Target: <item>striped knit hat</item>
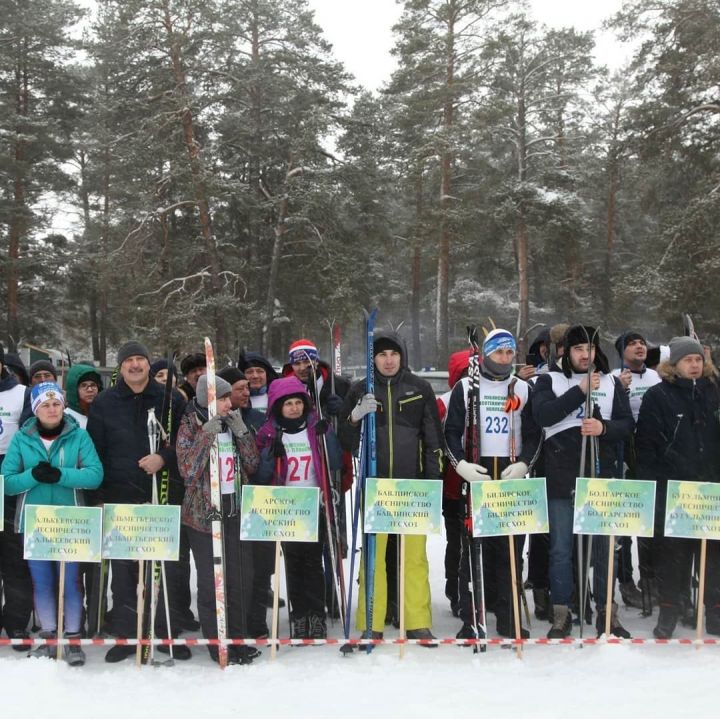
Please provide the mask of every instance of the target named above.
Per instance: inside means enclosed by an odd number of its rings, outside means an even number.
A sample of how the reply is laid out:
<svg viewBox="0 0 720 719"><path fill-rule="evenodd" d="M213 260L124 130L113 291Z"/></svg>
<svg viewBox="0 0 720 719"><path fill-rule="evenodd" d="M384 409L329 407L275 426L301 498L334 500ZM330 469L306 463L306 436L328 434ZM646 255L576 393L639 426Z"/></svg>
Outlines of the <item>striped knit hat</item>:
<svg viewBox="0 0 720 719"><path fill-rule="evenodd" d="M510 349L516 352L516 342L512 334L506 330L497 328L491 331L487 336L483 344L482 351L484 357L488 356L499 349Z"/></svg>
<svg viewBox="0 0 720 719"><path fill-rule="evenodd" d="M315 344L311 341L307 339L299 339L291 344L289 348L289 363L294 364L307 359L314 360L319 360L319 355L318 350Z"/></svg>

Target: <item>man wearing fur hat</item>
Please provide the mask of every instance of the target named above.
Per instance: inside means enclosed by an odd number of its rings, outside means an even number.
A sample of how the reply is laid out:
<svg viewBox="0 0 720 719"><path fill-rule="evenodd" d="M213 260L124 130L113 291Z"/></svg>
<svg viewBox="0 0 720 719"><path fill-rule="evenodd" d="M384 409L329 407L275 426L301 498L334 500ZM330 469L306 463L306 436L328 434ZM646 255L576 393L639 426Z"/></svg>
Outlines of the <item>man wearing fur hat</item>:
<svg viewBox="0 0 720 719"><path fill-rule="evenodd" d="M589 463L592 452L585 453L589 464L579 470L582 476L612 477L616 466L618 444L631 436L634 424L626 392L618 379L609 374L608 362L600 347L598 335L594 328L576 324L566 331L561 362L562 372L552 372L538 377L533 396L533 415L545 434L544 458L547 481L550 528L550 588L553 604L553 625L548 634L549 639L569 636L572 624L569 606L573 591L573 492L578 474L583 440L598 442L599 471L593 473ZM599 633L604 631L607 575L608 541L606 537L594 537L592 555L594 568L593 585L598 610L596 626ZM629 633L620 625L614 604L610 627L616 636L629 637ZM588 391L592 393L592 414L588 417L583 416ZM588 372L592 364L596 370Z"/></svg>
<svg viewBox="0 0 720 719"><path fill-rule="evenodd" d="M648 389L641 404L636 435L638 476L657 482L653 557L660 601L660 608L657 626L653 630L656 638L671 638L680 613L681 597L690 577L693 553L698 549L699 540L664 537L667 479L684 481L720 482L720 428L718 417L720 398L716 370L706 358L703 347L695 338L675 336L670 343L670 357L657 367L661 382ZM720 635L720 547L717 542L708 542L705 597L706 629L709 634Z"/></svg>
<svg viewBox="0 0 720 719"><path fill-rule="evenodd" d="M119 378L116 385L102 392L90 406L87 428L104 467L104 478L99 490L99 502L138 504L151 502L153 475L168 467L170 480L169 503L181 504L184 490L183 483L178 474L175 451L175 438L184 406L182 399L176 392L172 394L171 416L172 436L170 442L161 446L156 453L151 453L147 426L149 409L154 409L157 419L161 416L165 388L150 378L149 352L141 342L129 341L122 345L118 351ZM113 632L117 637L135 637L137 624L136 601L137 563L129 560L112 560ZM106 662L116 662L122 660L134 653L134 646L115 645L106 655ZM171 562L166 565L169 591L173 588L175 563ZM176 659L188 659L191 652L186 647L175 647L174 655ZM176 626L174 594L171 590L170 595L171 622ZM164 621L163 611L158 611L159 622Z"/></svg>

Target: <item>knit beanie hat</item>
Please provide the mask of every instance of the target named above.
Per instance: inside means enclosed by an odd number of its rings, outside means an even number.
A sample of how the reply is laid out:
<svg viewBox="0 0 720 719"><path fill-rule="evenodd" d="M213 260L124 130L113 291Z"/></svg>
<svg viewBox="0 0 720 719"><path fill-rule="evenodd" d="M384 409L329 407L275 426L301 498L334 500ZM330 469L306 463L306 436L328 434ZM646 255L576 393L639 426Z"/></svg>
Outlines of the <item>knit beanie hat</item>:
<svg viewBox="0 0 720 719"><path fill-rule="evenodd" d="M57 381L57 370L50 361L46 360L39 360L33 363L32 363L29 369L29 376L32 381L32 377L38 372L41 371L46 371L52 374Z"/></svg>
<svg viewBox="0 0 720 719"><path fill-rule="evenodd" d="M627 347L629 343L640 339L647 347L647 342L641 334L636 332L626 332L619 336L615 342L616 349L621 359L623 358L625 348Z"/></svg>
<svg viewBox="0 0 720 719"><path fill-rule="evenodd" d="M198 381L196 389L196 395L195 397L197 404L204 408L208 408L208 396L207 375L201 375ZM231 385L226 380L221 377L216 375L216 397L219 398L223 397L231 393L232 389Z"/></svg>
<svg viewBox="0 0 720 719"><path fill-rule="evenodd" d="M137 341L132 340L125 343L118 349L117 356L117 365L122 365L123 362L129 358L135 356L141 356L150 361L150 356L148 351L144 344Z"/></svg>
<svg viewBox="0 0 720 719"><path fill-rule="evenodd" d="M402 349L400 345L390 337L381 336L374 340L373 349L373 356L385 351L389 350L397 352L402 355Z"/></svg>
<svg viewBox="0 0 720 719"><path fill-rule="evenodd" d="M51 399L59 400L64 406L65 402L64 395L62 390L56 382L42 382L32 387L31 392L31 407L34 414L36 414L37 408L44 402Z"/></svg>
<svg viewBox="0 0 720 719"><path fill-rule="evenodd" d="M236 367L228 366L218 371L216 376L225 380L232 386L237 382L245 379L244 373Z"/></svg>
<svg viewBox="0 0 720 719"><path fill-rule="evenodd" d="M678 361L686 356L693 354L699 355L704 358L704 349L700 342L692 337L683 336L681 337L675 337L671 339L669 344L670 352L669 360L671 364L675 365Z"/></svg>
<svg viewBox="0 0 720 719"><path fill-rule="evenodd" d="M319 355L318 350L315 344L311 341L307 339L300 339L290 344L288 355L289 359L288 360L289 364L294 364L307 359L314 360L319 360Z"/></svg>
<svg viewBox="0 0 720 719"><path fill-rule="evenodd" d="M497 328L488 333L483 344L482 351L484 357L486 357L499 349L510 349L516 352L516 341L512 334L507 330Z"/></svg>

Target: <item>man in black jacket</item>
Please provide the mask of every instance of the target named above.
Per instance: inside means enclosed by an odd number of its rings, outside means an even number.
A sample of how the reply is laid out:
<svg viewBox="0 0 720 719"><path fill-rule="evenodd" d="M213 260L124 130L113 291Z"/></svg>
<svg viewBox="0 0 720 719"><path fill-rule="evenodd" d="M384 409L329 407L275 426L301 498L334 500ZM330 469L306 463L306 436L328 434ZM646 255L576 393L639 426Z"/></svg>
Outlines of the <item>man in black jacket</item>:
<svg viewBox="0 0 720 719"><path fill-rule="evenodd" d="M597 441L599 462L599 469L594 476L611 478L616 467L617 445L630 437L634 424L627 395L619 380L610 375L607 359L600 348L599 340L595 328L576 325L567 330L561 362L562 372L551 372L538 377L533 394L532 406L534 419L544 431L544 458L547 481L550 534L550 588L553 604L553 625L548 634L548 638L561 638L570 635L571 618L568 606L573 592L573 496L576 476L593 476L589 464L591 452L587 452L588 465L580 469L581 449L584 437L588 442ZM607 579L608 537L593 537L593 586L598 610L596 626L599 633L604 631ZM614 604L610 627L616 636L629 637L629 633L620 625ZM592 412L590 417L583 416L588 391L592 393ZM597 370L588 375L591 363Z"/></svg>
<svg viewBox="0 0 720 719"><path fill-rule="evenodd" d="M655 637L666 639L672 636L680 612L682 595L689 584L693 552L697 551L699 540L664 537L664 527L668 478L680 481L720 482L720 426L718 422L720 395L714 367L705 359L702 345L691 337L676 337L670 341L670 358L657 367L662 381L646 391L641 403L635 442L639 478L656 481L656 508L653 544L653 562L658 583L660 606L658 622L654 630ZM707 575L705 598L707 633L720 635L720 548L717 542L708 542Z"/></svg>
<svg viewBox="0 0 720 719"><path fill-rule="evenodd" d="M178 473L174 447L176 434L184 404L179 394L173 393L171 406L173 435L170 442L160 447L156 453L150 453L147 424L149 409L153 408L158 419L161 415L165 388L149 378L150 363L148 351L140 342L130 341L120 347L117 357L120 376L116 385L102 392L91 406L87 427L103 465L104 475L98 498L100 502L138 504L151 502L153 474L161 472L165 466L169 471L169 502L176 505L182 502L184 487ZM135 637L137 624L136 591L138 576L137 563L129 560L112 560L113 632L117 637ZM134 647L116 645L106 654L106 662L118 662L134 653ZM173 591L175 563L169 562L166 566L172 616L175 612ZM174 655L176 659L185 659L191 656L187 647L175 647ZM160 625L165 620L160 609L157 614Z"/></svg>
<svg viewBox="0 0 720 719"><path fill-rule="evenodd" d="M374 343L375 394L365 394L365 379L355 383L347 394L340 416L339 433L343 448L352 451L358 447L360 434L360 422L368 412L376 412L377 442L377 477L411 479L442 479L443 440L435 396L429 384L411 373L407 366L405 344L393 333L377 333ZM425 536L407 535L405 541L406 555L405 572L406 590L405 599L407 638L431 639L431 601ZM366 627L363 582L360 587L357 614L357 628L381 639L384 630L388 593L386 570L386 547L389 535L377 534L373 626Z"/></svg>

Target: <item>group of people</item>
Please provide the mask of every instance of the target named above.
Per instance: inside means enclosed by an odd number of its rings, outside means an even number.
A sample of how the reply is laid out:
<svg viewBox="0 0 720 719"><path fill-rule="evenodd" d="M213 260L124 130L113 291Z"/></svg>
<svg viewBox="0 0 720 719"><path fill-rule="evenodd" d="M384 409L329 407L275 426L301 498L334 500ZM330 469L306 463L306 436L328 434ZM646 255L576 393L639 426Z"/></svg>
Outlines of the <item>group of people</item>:
<svg viewBox="0 0 720 719"><path fill-rule="evenodd" d="M182 381L175 384L175 368L152 358L142 342L128 341L117 350L117 377L108 387L92 365L72 365L60 386L56 368L49 362L34 363L28 371L0 350L0 457L5 490L5 531L0 534L1 625L9 638L29 638L32 612L41 638L87 636L106 631L119 638L136 637L138 563L112 559L107 612L107 575L96 566L67 562L63 622L57 618L57 563L23 559L23 509L29 504L61 505L152 502L154 483L163 482L163 500L181 506L180 560L166 563L167 609L161 593L154 631L160 638L200 629L206 639L218 637L211 521L215 514L210 489L211 446L218 443L228 637L267 638L275 546L269 543L240 541L241 486L249 483L301 487L326 487L321 510L335 514L335 524L321 522L318 542L287 542L283 546L292 637L325 639L328 613L338 617L343 601L337 596L333 558L349 552L343 495L357 479L354 463L367 415L375 414L378 477L405 479L442 479L446 535L445 590L452 612L462 623L457 637L471 640L487 633L486 612L494 613L499 636L517 636L516 597L524 588L512 580L509 543L503 538L472 538L466 496L472 482L543 475L547 481L550 535L531 535L528 574L537 616L550 621L548 637L568 637L575 616L585 622L592 610L579 604L581 578L576 571L572 500L576 476L635 477L657 482L656 537L639 543L641 591L633 583L630 537L610 548L607 538L594 538L592 555L597 631L604 631L608 554L612 551L625 602L648 597L660 607L655 636L669 639L688 605L695 541L663 537L664 502L667 479L720 481L720 394L709 352L693 337L675 337L657 371L648 367L648 345L640 333L626 331L616 342L621 367L612 373L593 327L557 325L539 335L524 366L518 362L515 337L501 328L488 333L480 347L455 353L449 360L449 391L437 399L429 384L409 370L405 342L395 333L376 333L373 346L373 393L367 392L365 378L354 383L334 374L310 339L291 343L286 364L278 371L260 354L245 351L235 366L222 367L216 375L217 414L209 416L205 354L193 353L181 360ZM367 626L365 568L361 569L355 625L365 638L383 639L386 623L399 624L398 557L396 536L376 535L371 626ZM431 599L425 536L406 536L403 599L406 636L433 646ZM720 634L720 558L710 542L705 600L707 633ZM248 664L260 653L253 645L229 645L228 662ZM164 438L155 448L148 433L148 410L162 420ZM81 646L71 643L63 646L63 658L73 666L86 662ZM132 646L117 644L106 653L106 662L119 662L135 653ZM190 556L196 567L198 622L191 609ZM615 635L628 637L613 604L610 626ZM190 659L190 647L175 645L174 659ZM55 656L47 644L41 644L30 655ZM523 542L517 541L515 560L520 567ZM211 658L219 660L217 646L208 646Z"/></svg>

